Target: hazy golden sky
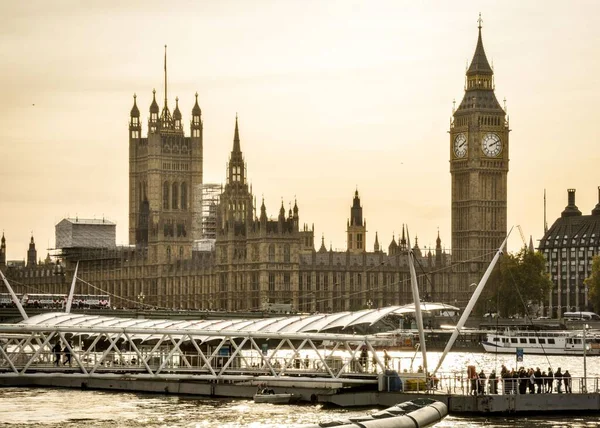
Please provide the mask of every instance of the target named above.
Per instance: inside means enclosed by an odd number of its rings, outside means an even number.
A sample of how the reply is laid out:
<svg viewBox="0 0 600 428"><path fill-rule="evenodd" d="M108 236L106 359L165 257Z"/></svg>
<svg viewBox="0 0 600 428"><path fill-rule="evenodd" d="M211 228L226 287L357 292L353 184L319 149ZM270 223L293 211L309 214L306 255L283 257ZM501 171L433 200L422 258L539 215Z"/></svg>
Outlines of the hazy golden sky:
<svg viewBox="0 0 600 428"><path fill-rule="evenodd" d="M595 207L600 182L598 101L600 97L600 1L309 1L305 0L253 1L145 1L133 2L107 1L52 1L0 2L0 37L2 96L0 107L0 226L7 238L8 259L24 259L32 231L41 259L54 244L54 227L63 217L104 218L117 222L117 243L127 244L128 214L128 120L134 91L137 95L145 133L153 87L162 108L163 88L163 45L168 44L169 104L172 108L178 95L187 130L196 90L204 121L204 182L223 182L233 136L235 113L239 113L241 144L248 166L248 176L259 202L263 194L269 215L276 216L283 197L287 209L297 196L301 223L314 224L317 248L324 232L327 248L345 249L345 230L355 188L359 189L368 229L367 245L371 251L376 230L385 249L406 222L422 248L434 245L438 228L445 248L451 245L450 213L449 126L453 99L462 100L466 63L471 60L476 45L478 12L482 12L484 49L494 65L497 99L506 98L511 127L508 208L508 225L520 224L525 234L539 240L543 233L543 192L546 187L550 225L567 203L567 188L577 188L577 205L586 215ZM515 229L508 249L517 250L521 241Z"/></svg>

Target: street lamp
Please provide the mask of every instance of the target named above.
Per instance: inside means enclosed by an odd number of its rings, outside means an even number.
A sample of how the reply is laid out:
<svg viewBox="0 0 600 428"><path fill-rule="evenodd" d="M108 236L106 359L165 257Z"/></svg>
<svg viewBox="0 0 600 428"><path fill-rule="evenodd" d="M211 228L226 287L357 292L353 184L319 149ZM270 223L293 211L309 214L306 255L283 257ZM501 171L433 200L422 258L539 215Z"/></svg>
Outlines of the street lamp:
<svg viewBox="0 0 600 428"><path fill-rule="evenodd" d="M141 294L138 294L137 298L140 303L140 308L143 308L145 296L142 290L142 292L139 293Z"/></svg>
<svg viewBox="0 0 600 428"><path fill-rule="evenodd" d="M586 331L589 326L585 323L583 326L583 346L584 368L584 374L583 391L581 392L587 393L587 371L586 356L588 348L588 345L586 341Z"/></svg>
<svg viewBox="0 0 600 428"><path fill-rule="evenodd" d="M368 300L367 300L366 304L368 308L368 309L372 309L371 308L373 304L372 300L370 299Z"/></svg>

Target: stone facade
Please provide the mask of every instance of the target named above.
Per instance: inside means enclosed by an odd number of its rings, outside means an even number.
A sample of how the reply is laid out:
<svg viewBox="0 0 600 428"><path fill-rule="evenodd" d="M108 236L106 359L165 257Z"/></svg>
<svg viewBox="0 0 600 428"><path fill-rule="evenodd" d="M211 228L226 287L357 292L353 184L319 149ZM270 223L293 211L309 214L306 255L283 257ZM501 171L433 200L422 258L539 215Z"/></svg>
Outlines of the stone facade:
<svg viewBox="0 0 600 428"><path fill-rule="evenodd" d="M452 255L455 273L453 285L459 298L459 303L466 304L469 297L469 284L478 283L495 253L502 243L507 233L507 179L509 160L509 124L507 115L496 99L493 71L488 62L483 47L480 24L478 39L474 56L466 74L465 94L461 103L453 112L450 129L450 167L452 187L451 194Z"/></svg>
<svg viewBox="0 0 600 428"><path fill-rule="evenodd" d="M566 311L581 311L592 310L588 297L588 290L583 281L590 276L592 267L592 260L594 256L600 255L600 186L598 192L598 203L589 215L583 215L575 203L575 189L568 189L568 203L561 215L545 233L540 242L539 249L546 259L547 271L554 286L548 297L546 312L547 316L560 317Z"/></svg>

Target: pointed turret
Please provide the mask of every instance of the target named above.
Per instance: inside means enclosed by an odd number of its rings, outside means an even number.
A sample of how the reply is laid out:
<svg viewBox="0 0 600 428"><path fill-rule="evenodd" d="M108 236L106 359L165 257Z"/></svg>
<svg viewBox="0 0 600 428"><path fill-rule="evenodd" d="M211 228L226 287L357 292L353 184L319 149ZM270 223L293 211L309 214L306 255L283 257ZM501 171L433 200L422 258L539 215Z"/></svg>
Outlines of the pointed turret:
<svg viewBox="0 0 600 428"><path fill-rule="evenodd" d="M358 190L356 190L351 209L351 213L350 226L363 226L362 215L362 208L360 204L360 200Z"/></svg>
<svg viewBox="0 0 600 428"><path fill-rule="evenodd" d="M179 109L178 102L178 97L176 97L176 106L174 111L173 114L174 125L176 129L181 129L181 123L182 115Z"/></svg>
<svg viewBox="0 0 600 428"><path fill-rule="evenodd" d="M133 139L139 139L141 133L140 112L137 105L136 100L137 96L134 92L133 99L134 97L134 103L130 113L130 124L129 122L130 138Z"/></svg>
<svg viewBox="0 0 600 428"><path fill-rule="evenodd" d="M196 91L195 98L195 103L192 110L192 120L190 125L191 129L191 138L201 138L202 134L201 110L198 103L198 94Z"/></svg>
<svg viewBox="0 0 600 428"><path fill-rule="evenodd" d="M198 103L198 94L196 91L195 96L195 103L192 110L192 115L196 115L201 116L201 109Z"/></svg>
<svg viewBox="0 0 600 428"><path fill-rule="evenodd" d="M298 219L299 217L298 212L299 214L299 210L297 205L297 201L295 199L295 203L293 209L293 215L294 219Z"/></svg>
<svg viewBox="0 0 600 428"><path fill-rule="evenodd" d="M436 266L440 267L442 263L442 254L441 239L439 233L439 229L438 231L438 235L436 241L435 257L436 261Z"/></svg>
<svg viewBox="0 0 600 428"><path fill-rule="evenodd" d="M130 117L132 118L136 117L139 118L140 114L136 101L137 96L134 92L133 99L134 97L134 103L132 108L130 112Z"/></svg>
<svg viewBox="0 0 600 428"><path fill-rule="evenodd" d="M149 124L149 128L150 132L156 132L157 128L159 107L156 101L156 91L157 90L153 89L153 100L149 109L150 113Z"/></svg>
<svg viewBox="0 0 600 428"><path fill-rule="evenodd" d="M2 237L0 241L0 267L4 267L6 264L6 242L5 237L3 231L2 236Z"/></svg>
<svg viewBox="0 0 600 428"><path fill-rule="evenodd" d="M380 245L378 241L378 232L376 231L375 241L374 246L374 252L380 252Z"/></svg>
<svg viewBox="0 0 600 428"><path fill-rule="evenodd" d="M493 75L493 71L487 59L483 45L481 29L482 29L482 22L481 15L480 13L478 23L478 39L474 55L470 65L467 71L467 76L481 74Z"/></svg>
<svg viewBox="0 0 600 428"><path fill-rule="evenodd" d="M281 205L279 212L278 221L280 222L284 222L285 220L285 210L283 202L283 199Z"/></svg>
<svg viewBox="0 0 600 428"><path fill-rule="evenodd" d="M237 152L241 153L240 142L239 134L238 121L238 117L236 113L235 125L234 138L233 153L237 153Z"/></svg>
<svg viewBox="0 0 600 428"><path fill-rule="evenodd" d="M230 183L238 183L242 185L245 183L245 167L243 157L240 146L238 118L236 113L234 136L233 142L233 146L230 157L228 176Z"/></svg>
<svg viewBox="0 0 600 428"><path fill-rule="evenodd" d="M261 210L260 219L261 223L266 223L267 219L266 208L264 200L264 198L262 199Z"/></svg>
<svg viewBox="0 0 600 428"><path fill-rule="evenodd" d="M35 266L37 263L37 251L35 247L34 237L32 235L31 237L29 247L27 254L27 266Z"/></svg>
<svg viewBox="0 0 600 428"><path fill-rule="evenodd" d="M319 248L318 252L321 253L327 252L327 250L324 243L324 233L322 236L322 240L320 250Z"/></svg>
<svg viewBox="0 0 600 428"><path fill-rule="evenodd" d="M479 110L484 109L489 112L505 114L497 100L494 93L494 80L493 71L487 59L483 45L482 36L481 15L478 21L478 39L474 55L470 65L466 73L466 80L465 95L461 103L455 113L467 110L471 110L475 109Z"/></svg>
<svg viewBox="0 0 600 428"><path fill-rule="evenodd" d="M415 235L415 244L413 248L413 252L416 258L417 257L422 257L422 254L418 244L418 236Z"/></svg>
<svg viewBox="0 0 600 428"><path fill-rule="evenodd" d="M532 235L530 235L529 250L529 252L534 253L535 251L534 245L533 242Z"/></svg>
<svg viewBox="0 0 600 428"><path fill-rule="evenodd" d="M150 107L151 119L152 121L152 113L154 113L158 114L159 110L159 107L156 101L156 89L153 89L152 94L153 92L153 100Z"/></svg>
<svg viewBox="0 0 600 428"><path fill-rule="evenodd" d="M405 226L403 223L402 229L402 233L400 241L399 248L402 250L406 250L407 248L407 242L405 234Z"/></svg>
<svg viewBox="0 0 600 428"><path fill-rule="evenodd" d="M394 234L391 242L388 247L388 251L389 255L395 255L397 252L398 248L398 244L396 242Z"/></svg>

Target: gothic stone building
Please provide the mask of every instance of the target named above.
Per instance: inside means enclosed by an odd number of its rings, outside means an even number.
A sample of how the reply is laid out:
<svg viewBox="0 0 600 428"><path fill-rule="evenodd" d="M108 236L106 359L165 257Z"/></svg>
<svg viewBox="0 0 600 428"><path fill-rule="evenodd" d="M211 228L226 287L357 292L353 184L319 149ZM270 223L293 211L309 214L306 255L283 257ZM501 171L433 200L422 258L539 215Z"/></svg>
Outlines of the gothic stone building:
<svg viewBox="0 0 600 428"><path fill-rule="evenodd" d="M452 256L455 273L453 285L461 301L467 302L469 295L468 286L473 283L478 283L492 258L507 234L507 179L509 159L509 123L505 112L498 102L494 92L495 87L493 71L489 64L483 46L480 21L478 38L474 56L466 73L465 92L462 102L453 113L450 129L450 149L451 195Z"/></svg>
<svg viewBox="0 0 600 428"><path fill-rule="evenodd" d="M540 242L539 249L546 260L547 271L554 285L548 297L547 308L547 315L554 317L561 317L564 312L591 310L587 289L583 281L590 276L592 267L592 260L594 256L600 255L600 186L598 192L598 203L589 215L583 215L575 203L575 189L568 189L568 203L561 215L546 232Z"/></svg>
<svg viewBox="0 0 600 428"><path fill-rule="evenodd" d="M408 246L403 234L399 245L393 237L387 254L381 250L377 235L373 252L366 251L367 233L359 196L356 190L347 225L347 251L326 250L323 241L320 249L315 252L314 227L300 226L298 203L286 213L283 202L276 219L270 219L263 199L258 215L254 197L246 179L246 167L241 149L238 122L236 118L232 151L227 169L227 180L217 208L215 249L210 251L194 251L194 241L201 238L201 196L203 161L203 124L197 97L191 113L190 136L186 136L177 98L173 115L168 108L165 65L165 99L161 115L154 90L149 112L147 136L142 137L142 124L136 96L130 113L129 136L129 247L68 245L62 247L57 255L63 262L63 280L37 284L37 292L66 293L78 261L77 294L110 294L113 307L150 306L160 308L242 310L260 310L271 304L286 304L299 311L338 311L412 302L407 261ZM435 248L422 253L416 239L414 247L422 297L434 300L452 302L454 297L449 280L450 257L442 249L439 234ZM485 130L493 130L506 139L501 128L491 124L472 127L457 122L451 131L454 139L459 131L472 141ZM475 107L465 106L468 122L483 117L477 102ZM491 76L486 75L486 70L476 66L475 80L478 89L484 77L491 86ZM501 164L491 161L490 168L501 168L492 178L505 178ZM28 292L29 281L18 281L16 292ZM11 277L25 278L24 274L14 272ZM467 167L461 174L473 178ZM470 204L468 197L460 206Z"/></svg>

